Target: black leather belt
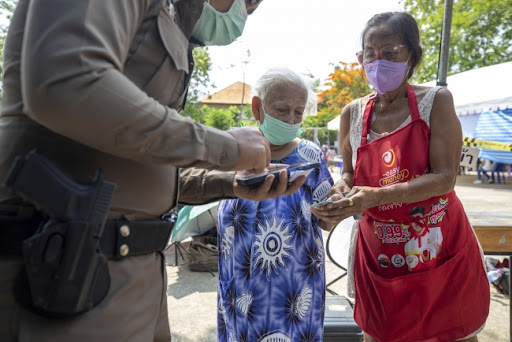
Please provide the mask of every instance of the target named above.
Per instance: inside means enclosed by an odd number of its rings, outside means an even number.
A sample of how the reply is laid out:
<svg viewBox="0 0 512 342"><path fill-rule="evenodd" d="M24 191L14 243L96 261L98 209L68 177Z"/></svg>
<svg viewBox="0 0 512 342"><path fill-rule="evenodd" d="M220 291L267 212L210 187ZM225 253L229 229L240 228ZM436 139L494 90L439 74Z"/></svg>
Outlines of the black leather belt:
<svg viewBox="0 0 512 342"><path fill-rule="evenodd" d="M166 246L172 230L174 223L163 220L144 220L130 221L123 219L111 219L106 221L103 233L100 242L101 251L109 258L119 258L131 256L141 255L163 250ZM16 255L21 256L21 249L22 241L34 234L40 223L32 218L18 219L14 218L4 219L0 218L0 255Z"/></svg>

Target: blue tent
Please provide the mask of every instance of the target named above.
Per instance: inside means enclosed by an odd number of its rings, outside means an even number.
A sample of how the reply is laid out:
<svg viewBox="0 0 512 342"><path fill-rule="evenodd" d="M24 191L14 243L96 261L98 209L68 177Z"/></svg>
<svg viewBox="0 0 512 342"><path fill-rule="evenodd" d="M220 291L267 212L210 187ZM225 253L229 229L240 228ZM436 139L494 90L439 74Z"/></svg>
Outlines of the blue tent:
<svg viewBox="0 0 512 342"><path fill-rule="evenodd" d="M512 108L508 108L508 109L483 112L480 115L474 133L474 138L506 143L512 144ZM507 151L493 150L485 148L481 148L480 157L483 158L506 164L512 164L512 151Z"/></svg>
<svg viewBox="0 0 512 342"><path fill-rule="evenodd" d="M447 77L447 87L452 94L457 115L461 123L463 136L467 138L476 138L491 141L512 144L512 89L509 82L512 77L512 61L458 73ZM512 164L512 152L480 148L480 157L507 164ZM436 82L432 81L422 85L434 86Z"/></svg>

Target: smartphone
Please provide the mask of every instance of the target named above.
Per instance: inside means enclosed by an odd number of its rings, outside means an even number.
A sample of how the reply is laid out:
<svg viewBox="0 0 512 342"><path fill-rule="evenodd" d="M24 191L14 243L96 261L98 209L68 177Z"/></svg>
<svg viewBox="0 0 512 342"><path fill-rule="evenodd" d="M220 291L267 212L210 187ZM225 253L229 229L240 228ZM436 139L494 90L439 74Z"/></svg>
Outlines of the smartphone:
<svg viewBox="0 0 512 342"><path fill-rule="evenodd" d="M285 169L287 170L289 183L294 181L297 178L302 175L307 175L316 168L320 168L320 163L316 162L310 162L308 163L304 163L292 165L273 168L262 174L256 175L247 175L239 177L238 176L236 180L238 184L255 187L257 187L261 185L269 174L273 174L275 178L272 186L275 186L279 181L278 177L281 170Z"/></svg>
<svg viewBox="0 0 512 342"><path fill-rule="evenodd" d="M316 208L321 207L333 202L334 201L328 200L326 200L324 201L312 204L311 207L312 207Z"/></svg>
<svg viewBox="0 0 512 342"><path fill-rule="evenodd" d="M299 177L303 175L308 176L314 169L318 169L320 167L320 163L316 162L307 162L309 163L296 164L288 167L288 182L290 183L294 181Z"/></svg>

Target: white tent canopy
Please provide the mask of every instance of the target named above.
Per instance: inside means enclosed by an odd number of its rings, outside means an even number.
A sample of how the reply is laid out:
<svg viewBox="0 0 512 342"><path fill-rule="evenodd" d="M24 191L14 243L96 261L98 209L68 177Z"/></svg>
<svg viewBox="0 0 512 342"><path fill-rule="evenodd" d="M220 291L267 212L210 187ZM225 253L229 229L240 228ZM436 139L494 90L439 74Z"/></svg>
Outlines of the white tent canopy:
<svg viewBox="0 0 512 342"><path fill-rule="evenodd" d="M333 119L332 120L328 122L327 126L329 130L339 130L340 122L340 115L339 115Z"/></svg>
<svg viewBox="0 0 512 342"><path fill-rule="evenodd" d="M510 83L512 78L512 61L509 62L471 70L452 75L447 77L447 87L453 95L456 112L459 116L463 115L478 114L484 111L512 108L512 87ZM338 130L340 118L339 116L328 122L328 129L333 130ZM429 86L435 86L436 81L431 81L420 85Z"/></svg>
<svg viewBox="0 0 512 342"><path fill-rule="evenodd" d="M512 88L510 82L512 78L512 61L509 62L471 70L452 75L447 77L447 87L453 95L455 107L457 115L479 114L484 111L495 111L493 110L512 108ZM420 85L430 86L434 86L437 81L432 81Z"/></svg>

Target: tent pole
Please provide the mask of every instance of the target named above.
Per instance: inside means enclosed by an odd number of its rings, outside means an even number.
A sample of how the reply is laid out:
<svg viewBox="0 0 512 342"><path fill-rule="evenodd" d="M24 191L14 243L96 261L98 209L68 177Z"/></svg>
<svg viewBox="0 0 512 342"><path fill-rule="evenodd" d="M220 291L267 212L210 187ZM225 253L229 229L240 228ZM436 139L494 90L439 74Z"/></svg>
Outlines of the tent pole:
<svg viewBox="0 0 512 342"><path fill-rule="evenodd" d="M441 42L441 49L439 59L439 78L437 82L437 86L447 86L446 80L447 76L449 56L449 51L451 27L452 16L453 0L445 0L445 5L444 10L442 31Z"/></svg>

